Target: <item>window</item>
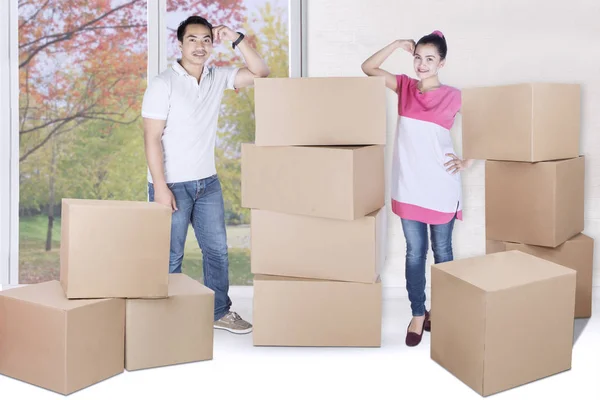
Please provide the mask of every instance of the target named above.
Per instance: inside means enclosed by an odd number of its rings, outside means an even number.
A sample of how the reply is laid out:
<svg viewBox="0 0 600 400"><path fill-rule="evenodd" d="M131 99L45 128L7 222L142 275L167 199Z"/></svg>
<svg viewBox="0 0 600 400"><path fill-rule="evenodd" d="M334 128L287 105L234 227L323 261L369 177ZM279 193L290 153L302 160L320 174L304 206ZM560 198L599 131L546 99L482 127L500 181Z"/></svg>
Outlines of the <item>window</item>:
<svg viewBox="0 0 600 400"><path fill-rule="evenodd" d="M160 72L179 56L174 31L179 23L189 15L204 15L214 24L225 24L248 35L269 64L273 76L301 76L301 12L304 1L266 0L205 1L201 0L68 0L12 0L2 4L2 18L12 17L13 25L4 23L0 51L11 52L11 79L2 78L0 93L6 93L5 85L13 84L12 96L2 96L2 132L10 130L11 135L3 135L2 154L1 175L0 215L2 247L1 282L25 284L59 278L60 218L60 199L65 197L140 200L146 200L146 169L140 111L142 97L148 78ZM240 175L239 148L241 143L253 140L253 88L225 94L220 117L217 150L217 167L223 184L230 251L230 285L250 285L249 212L240 207ZM201 255L193 235L189 234L183 270L197 279L201 279ZM219 45L211 62L241 64L240 55L229 46ZM12 130L4 117L12 107ZM13 222L12 226L4 223L8 218Z"/></svg>
<svg viewBox="0 0 600 400"><path fill-rule="evenodd" d="M19 94L19 283L35 283L59 278L60 226L61 197L98 199L145 200L145 162L141 121L138 115L147 77L147 1L137 0L90 1L84 0L22 0L18 4Z"/></svg>

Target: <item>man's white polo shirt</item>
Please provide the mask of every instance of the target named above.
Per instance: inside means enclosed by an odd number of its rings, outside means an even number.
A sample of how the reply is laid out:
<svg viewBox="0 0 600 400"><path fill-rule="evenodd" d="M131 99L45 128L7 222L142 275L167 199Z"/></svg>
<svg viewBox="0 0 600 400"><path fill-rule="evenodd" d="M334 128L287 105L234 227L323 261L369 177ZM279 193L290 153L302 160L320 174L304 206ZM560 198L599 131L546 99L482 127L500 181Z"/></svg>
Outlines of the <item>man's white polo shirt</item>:
<svg viewBox="0 0 600 400"><path fill-rule="evenodd" d="M145 92L142 105L142 116L146 118L166 120L166 124L162 138L164 161L165 178L167 183L174 183L202 179L216 174L215 155L215 147L219 113L223 94L226 89L234 89L234 80L239 67L223 67L205 66L199 84L194 77L188 74L178 62L174 62L172 66L151 80ZM152 177L148 168L148 181L152 183Z"/></svg>

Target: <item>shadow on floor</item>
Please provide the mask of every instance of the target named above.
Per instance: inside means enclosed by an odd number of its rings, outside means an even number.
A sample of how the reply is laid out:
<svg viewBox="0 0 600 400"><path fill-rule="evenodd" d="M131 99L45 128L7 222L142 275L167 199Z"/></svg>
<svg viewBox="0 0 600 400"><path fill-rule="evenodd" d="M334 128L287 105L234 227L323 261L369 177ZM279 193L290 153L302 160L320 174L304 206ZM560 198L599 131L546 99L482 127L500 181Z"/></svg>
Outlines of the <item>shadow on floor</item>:
<svg viewBox="0 0 600 400"><path fill-rule="evenodd" d="M574 343L572 344L575 344L581 335L587 325L589 321L589 317L585 319L575 319L574 324Z"/></svg>

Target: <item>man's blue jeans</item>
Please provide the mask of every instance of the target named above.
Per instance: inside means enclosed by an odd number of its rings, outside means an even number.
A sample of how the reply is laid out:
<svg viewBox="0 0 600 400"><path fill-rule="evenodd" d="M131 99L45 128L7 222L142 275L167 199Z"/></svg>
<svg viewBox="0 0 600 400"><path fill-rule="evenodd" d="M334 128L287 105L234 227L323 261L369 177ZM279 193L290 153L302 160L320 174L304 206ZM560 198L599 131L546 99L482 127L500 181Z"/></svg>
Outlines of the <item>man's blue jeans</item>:
<svg viewBox="0 0 600 400"><path fill-rule="evenodd" d="M207 178L199 180L167 184L174 196L178 210L173 213L172 218L169 269L169 273L182 273L181 269L189 224L191 223L199 246L203 256L203 284L215 292L215 306L214 319L218 320L228 312L232 303L228 295L229 285L229 278L228 274L229 266L228 251L224 211L224 203L221 185L217 175L213 175ZM149 182L149 201L154 201L154 189L153 184Z"/></svg>
<svg viewBox="0 0 600 400"><path fill-rule="evenodd" d="M405 265L406 283L406 287L411 304L412 316L423 316L426 310L425 306L426 296L425 292L426 280L426 259L429 245L428 242L428 225L418 221L401 219L404 234L406 241L406 260ZM441 263L453 260L452 239L453 228L456 214L451 221L445 224L435 225L429 225L430 229L433 255L435 263Z"/></svg>

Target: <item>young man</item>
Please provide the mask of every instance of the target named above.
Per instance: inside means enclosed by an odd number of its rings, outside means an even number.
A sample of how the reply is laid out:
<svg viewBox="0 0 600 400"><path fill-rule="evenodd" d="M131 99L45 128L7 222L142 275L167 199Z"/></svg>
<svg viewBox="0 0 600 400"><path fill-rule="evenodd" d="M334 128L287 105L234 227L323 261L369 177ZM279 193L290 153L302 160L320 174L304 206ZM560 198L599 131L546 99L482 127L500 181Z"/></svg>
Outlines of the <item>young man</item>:
<svg viewBox="0 0 600 400"><path fill-rule="evenodd" d="M250 333L253 326L230 309L232 303L228 295L229 283L228 275L229 263L222 191L215 164L215 149L218 115L224 90L244 88L253 84L255 77L266 77L270 73L267 65L240 33L235 32L226 26L212 26L204 17L192 16L180 24L177 33L181 58L169 68L152 79L145 93L142 108L146 157L148 164L149 200L170 206L173 210L171 235L169 273L180 273L188 227L191 222L198 243L203 255L203 270L204 284L215 292L214 327L236 333ZM246 64L245 68L207 66L207 62L213 51L214 41L231 42L233 48L240 51Z"/></svg>

